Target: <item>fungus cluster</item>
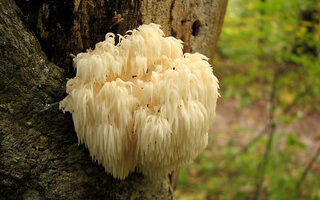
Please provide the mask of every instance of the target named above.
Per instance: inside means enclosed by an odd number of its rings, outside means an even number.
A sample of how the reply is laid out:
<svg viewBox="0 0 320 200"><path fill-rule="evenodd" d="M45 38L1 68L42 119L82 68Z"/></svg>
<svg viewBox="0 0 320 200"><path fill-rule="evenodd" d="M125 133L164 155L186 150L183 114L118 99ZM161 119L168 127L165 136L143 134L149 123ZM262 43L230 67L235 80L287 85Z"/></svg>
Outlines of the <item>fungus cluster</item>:
<svg viewBox="0 0 320 200"><path fill-rule="evenodd" d="M115 35L111 33L106 34L105 40L96 44L95 49L77 55L74 61L77 72L75 77L67 82L67 97L60 104L60 108L64 111L69 111L72 115L79 142L85 144L94 160L102 164L107 172L112 174L115 178L124 179L132 172L136 170L151 178L163 177L174 170L192 161L206 147L208 139L208 131L213 121L218 93L218 80L213 74L207 57L199 53L191 54L183 54L181 41L171 37L165 37L159 25L149 23L129 32L124 36L119 36L119 41L115 46Z"/></svg>

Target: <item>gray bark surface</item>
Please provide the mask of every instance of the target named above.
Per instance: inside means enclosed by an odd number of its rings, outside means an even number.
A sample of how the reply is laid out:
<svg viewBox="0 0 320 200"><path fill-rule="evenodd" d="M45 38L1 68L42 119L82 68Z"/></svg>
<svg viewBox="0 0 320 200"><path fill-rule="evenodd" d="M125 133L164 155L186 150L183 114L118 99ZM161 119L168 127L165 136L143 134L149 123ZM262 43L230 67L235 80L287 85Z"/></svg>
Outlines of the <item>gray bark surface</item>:
<svg viewBox="0 0 320 200"><path fill-rule="evenodd" d="M139 24L153 22L161 24L167 35L173 35L185 41L186 51L199 51L211 56L221 29L226 4L226 0L183 1L166 1L128 0L110 1L98 0L50 1L40 0L35 2L23 0L0 0L0 7L0 145L0 199L152 199L173 199L172 188L168 180L151 181L138 174L133 174L123 181L116 180L104 172L103 167L91 161L88 150L82 145L78 146L77 138L73 128L72 117L68 114L63 114L58 108L58 102L64 98L66 80L74 74L70 53L76 54L89 48L93 48L95 43L104 39L106 32L123 33L128 29L136 28ZM116 20L119 13L122 20Z"/></svg>

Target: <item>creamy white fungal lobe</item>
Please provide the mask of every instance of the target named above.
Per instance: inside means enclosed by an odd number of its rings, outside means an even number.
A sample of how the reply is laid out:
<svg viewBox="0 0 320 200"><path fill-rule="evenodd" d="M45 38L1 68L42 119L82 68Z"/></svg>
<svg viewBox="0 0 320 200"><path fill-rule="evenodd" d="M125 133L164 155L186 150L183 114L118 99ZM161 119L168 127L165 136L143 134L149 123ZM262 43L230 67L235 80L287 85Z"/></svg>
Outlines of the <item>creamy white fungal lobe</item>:
<svg viewBox="0 0 320 200"><path fill-rule="evenodd" d="M215 114L216 101L219 95L218 90L218 81L213 73L207 57L199 53L191 54L183 54L181 41L173 37L164 37L164 33L157 24L141 25L135 30L130 31L124 36L119 35L119 43L115 45L115 35L111 33L106 34L105 41L97 43L95 49L77 55L74 61L77 72L76 77L67 81L67 97L59 103L62 110L72 113L75 129L80 143L84 143L89 150L93 160L103 165L106 171L119 179L124 179L132 172L136 170L151 178L164 177L174 170L194 160L206 147L208 139L208 131L212 124Z"/></svg>

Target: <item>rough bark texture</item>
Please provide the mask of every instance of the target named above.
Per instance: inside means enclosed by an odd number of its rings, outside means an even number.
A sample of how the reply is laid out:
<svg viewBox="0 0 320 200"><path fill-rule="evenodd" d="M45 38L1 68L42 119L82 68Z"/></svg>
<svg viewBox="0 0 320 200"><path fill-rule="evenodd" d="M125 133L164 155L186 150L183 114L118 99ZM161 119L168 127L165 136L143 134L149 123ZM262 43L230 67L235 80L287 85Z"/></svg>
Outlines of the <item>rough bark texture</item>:
<svg viewBox="0 0 320 200"><path fill-rule="evenodd" d="M104 35L108 32L124 34L126 30L136 28L139 24L153 22L161 24L167 35L173 35L185 41L186 51L199 51L211 57L213 53L221 28L227 0L215 0L181 1L167 0L161 1L149 0L120 0L116 1L98 0L76 0L72 1L56 0L15 0L0 0L0 140L1 144L0 155L0 199L173 199L172 190L168 180L151 181L138 174L133 174L123 181L119 181L106 174L101 166L92 162L88 152L83 145L78 146L70 115L64 115L58 108L58 101L64 99L66 78L73 74L71 53L76 54L89 48L93 48L95 43L104 39Z"/></svg>

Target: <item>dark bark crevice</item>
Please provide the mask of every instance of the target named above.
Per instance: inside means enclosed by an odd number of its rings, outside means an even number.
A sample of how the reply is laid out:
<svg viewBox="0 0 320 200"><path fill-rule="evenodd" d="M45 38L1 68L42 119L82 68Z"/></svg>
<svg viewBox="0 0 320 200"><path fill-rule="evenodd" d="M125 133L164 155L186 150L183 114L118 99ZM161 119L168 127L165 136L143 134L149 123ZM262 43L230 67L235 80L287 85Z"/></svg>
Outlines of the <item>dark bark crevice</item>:
<svg viewBox="0 0 320 200"><path fill-rule="evenodd" d="M104 40L106 33L111 32L118 34L124 34L127 30L135 28L141 23L140 8L141 4L139 0L127 1L128 0L112 1L97 0L95 1L81 1L83 0L68 1L64 0L60 1L53 1L41 0L35 1L15 0L24 15L29 28L40 42L42 49L47 55L49 60L59 66L63 67L70 76L74 76L74 71L72 68L72 58L70 54L77 54L91 48L92 50L97 42ZM114 17L120 14L122 20L118 23L114 23Z"/></svg>

